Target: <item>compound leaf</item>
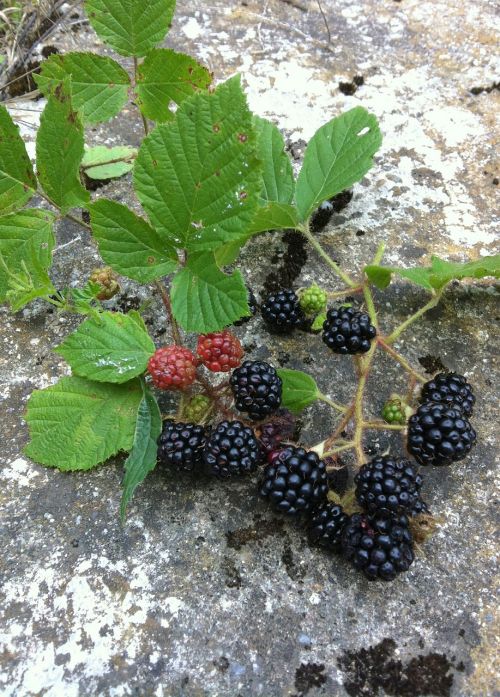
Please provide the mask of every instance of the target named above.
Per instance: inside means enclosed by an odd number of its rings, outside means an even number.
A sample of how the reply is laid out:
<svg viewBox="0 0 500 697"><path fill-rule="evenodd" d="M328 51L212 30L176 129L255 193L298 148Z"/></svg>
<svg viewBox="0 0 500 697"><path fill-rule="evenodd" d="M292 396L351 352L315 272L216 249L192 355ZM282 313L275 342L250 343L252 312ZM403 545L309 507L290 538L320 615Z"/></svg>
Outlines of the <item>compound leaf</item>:
<svg viewBox="0 0 500 697"><path fill-rule="evenodd" d="M166 275L175 270L178 260L175 249L158 234L146 221L138 216L124 205L105 199L101 199L90 206L92 231L98 242L101 255L104 261L119 273L142 283L147 283Z"/></svg>
<svg viewBox="0 0 500 697"><path fill-rule="evenodd" d="M171 49L154 49L148 54L138 70L138 78L136 88L138 105L145 116L157 122L164 122L173 119L173 114L169 108L171 102L180 105L183 101L194 93L205 89L211 84L212 76L208 70L191 57L185 54L176 52Z"/></svg>
<svg viewBox="0 0 500 697"><path fill-rule="evenodd" d="M319 398L320 392L313 378L309 375L301 371L286 369L279 369L277 372L282 381L282 407L296 413L301 411Z"/></svg>
<svg viewBox="0 0 500 697"><path fill-rule="evenodd" d="M285 151L285 143L282 135L278 128L271 122L258 116L254 116L254 126L257 133L258 155L263 164L263 189L261 193L262 202L263 206L268 202L291 203L294 195L294 179L292 165L290 159Z"/></svg>
<svg viewBox="0 0 500 697"><path fill-rule="evenodd" d="M175 9L175 0L86 0L85 5L86 13L93 28L103 41L108 44L121 55L140 57L145 55L156 45L163 40L169 28Z"/></svg>
<svg viewBox="0 0 500 697"><path fill-rule="evenodd" d="M362 178L373 165L373 156L380 146L382 138L376 117L361 107L355 107L322 126L314 135L306 148L303 165L296 184L296 203L301 220L305 220L321 202L343 191Z"/></svg>
<svg viewBox="0 0 500 697"><path fill-rule="evenodd" d="M89 200L89 194L81 184L79 176L79 168L84 152L84 138L83 127L78 112L73 109L71 101L71 82L69 78L58 84L48 99L47 104L42 114L36 144L36 155L39 180L45 192L56 205L65 213L71 208L85 206Z"/></svg>
<svg viewBox="0 0 500 697"><path fill-rule="evenodd" d="M31 198L35 192L37 187L35 174L23 141L19 133L19 129L12 120L6 108L0 104L0 215L5 214L23 207Z"/></svg>
<svg viewBox="0 0 500 697"><path fill-rule="evenodd" d="M37 86L47 97L66 77L71 76L71 94L73 108L80 110L84 123L95 123L108 120L120 112L127 100L130 81L128 74L120 65L110 58L91 53L73 52L62 55L54 54L42 63L40 74L34 76Z"/></svg>
<svg viewBox="0 0 500 697"><path fill-rule="evenodd" d="M128 172L133 168L133 162L137 153L136 149L126 146L116 146L112 147L100 146L96 146L91 148L86 149L81 164L81 168L89 178L101 180L116 178L122 176Z"/></svg>
<svg viewBox="0 0 500 697"><path fill-rule="evenodd" d="M173 279L171 295L172 307L175 318L186 331L199 332L212 332L224 328L243 316L249 314L248 301L248 292L239 271L227 276L217 267L213 254L209 253L197 253L190 256L186 265Z"/></svg>
<svg viewBox="0 0 500 697"><path fill-rule="evenodd" d="M262 185L260 165L255 156L256 138L252 126L252 118L240 85L240 78L237 76L220 85L212 94L197 94L183 101L171 123L159 125L142 143L134 168L134 184L137 195L156 229L174 243L190 252L214 249L244 236L255 214Z"/></svg>
<svg viewBox="0 0 500 697"><path fill-rule="evenodd" d="M138 409L133 445L125 464L125 474L123 482L123 492L120 507L120 513L122 521L124 520L127 506L137 487L154 468L157 460L157 441L162 429L162 423L161 414L156 400L152 393L143 384L143 396Z"/></svg>
<svg viewBox="0 0 500 697"><path fill-rule="evenodd" d="M133 444L138 407L143 395L140 381L136 380L120 385L97 383L77 376L63 377L57 384L43 390L34 390L29 399L26 419L30 430L31 440L24 452L36 462L65 471L90 469L122 450L129 451Z"/></svg>
<svg viewBox="0 0 500 697"><path fill-rule="evenodd" d="M124 314L106 311L88 318L55 349L69 364L75 374L100 382L124 383L141 374L146 370L148 361L155 351L155 346L147 332L138 325L135 319Z"/></svg>

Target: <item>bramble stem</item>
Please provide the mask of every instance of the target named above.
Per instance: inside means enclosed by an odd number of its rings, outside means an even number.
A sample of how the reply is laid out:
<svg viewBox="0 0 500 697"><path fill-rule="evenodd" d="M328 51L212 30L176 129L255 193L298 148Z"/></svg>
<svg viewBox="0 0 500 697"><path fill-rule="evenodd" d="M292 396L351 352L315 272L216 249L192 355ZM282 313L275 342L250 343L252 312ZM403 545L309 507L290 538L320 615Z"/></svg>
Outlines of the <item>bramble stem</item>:
<svg viewBox="0 0 500 697"><path fill-rule="evenodd" d="M326 252L321 245L316 239L309 229L309 225L307 223L299 228L297 230L304 235L311 245L322 258L338 277L342 279L350 288L357 288L359 284L354 281L349 275L342 271L340 267L336 263Z"/></svg>
<svg viewBox="0 0 500 697"><path fill-rule="evenodd" d="M88 231L92 230L91 226L88 224L69 213L64 214L60 214L62 215L70 220L75 223L79 225ZM61 212L60 207L45 194L42 190L37 190L37 195L39 196L60 212Z"/></svg>
<svg viewBox="0 0 500 697"><path fill-rule="evenodd" d="M149 134L149 125L147 119L138 106L139 113L140 113L143 124L144 131L146 136ZM133 60L134 64L134 86L138 85L137 84L138 78L138 59L134 56Z"/></svg>
<svg viewBox="0 0 500 697"><path fill-rule="evenodd" d="M431 300L397 327L393 331L385 340L387 344L391 344L412 324L416 321L429 310L435 307L440 301L444 291L444 286L431 298Z"/></svg>
<svg viewBox="0 0 500 697"><path fill-rule="evenodd" d="M330 406L334 409L342 413L346 412L348 408L344 405L342 405L332 400L324 394L320 393L317 398Z"/></svg>
<svg viewBox="0 0 500 697"><path fill-rule="evenodd" d="M415 370L404 357L400 354L393 348L386 343L386 339L384 339L378 335L377 340L378 345L395 360L412 376L417 380L422 383L427 382L427 379Z"/></svg>
<svg viewBox="0 0 500 697"><path fill-rule="evenodd" d="M327 292L328 299L334 299L344 297L345 295L349 295L362 292L363 290L363 284L355 287L349 287L339 291Z"/></svg>
<svg viewBox="0 0 500 697"><path fill-rule="evenodd" d="M354 410L355 430L353 439L355 446L354 446L359 467L363 464L365 457L362 445L364 423L363 410L363 398L368 376L370 372L373 358L377 345L374 340L369 350L364 357L358 360L359 372L359 378L356 393L353 404Z"/></svg>
<svg viewBox="0 0 500 697"><path fill-rule="evenodd" d="M389 424L385 422L381 421L363 421L363 428L367 429L382 430L403 430L407 427L405 425L395 424Z"/></svg>
<svg viewBox="0 0 500 697"><path fill-rule="evenodd" d="M376 328L378 328L378 320L376 310L374 305L373 296L370 288L368 284L363 285L363 293L368 312L370 319L371 324Z"/></svg>
<svg viewBox="0 0 500 697"><path fill-rule="evenodd" d="M351 442L349 442L334 448L328 451L323 453L322 458L331 456L343 451L349 450L355 448L355 444L352 440Z"/></svg>
<svg viewBox="0 0 500 697"><path fill-rule="evenodd" d="M175 342L177 345L182 346L182 340L178 326L172 311L172 309L169 295L165 287L161 282L157 280L153 283L161 296L165 307L172 330L172 334Z"/></svg>

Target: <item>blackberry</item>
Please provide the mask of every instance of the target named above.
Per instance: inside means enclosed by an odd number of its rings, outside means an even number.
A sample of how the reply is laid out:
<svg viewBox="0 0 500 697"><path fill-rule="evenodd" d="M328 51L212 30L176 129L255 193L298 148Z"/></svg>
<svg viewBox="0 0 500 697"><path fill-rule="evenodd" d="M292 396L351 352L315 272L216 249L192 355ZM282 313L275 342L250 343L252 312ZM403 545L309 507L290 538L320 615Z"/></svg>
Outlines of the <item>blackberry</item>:
<svg viewBox="0 0 500 697"><path fill-rule="evenodd" d="M242 317L234 322L233 323L234 326L240 326L244 324L250 320L257 313L258 307L258 303L253 291L250 287L247 287L248 297L247 299L250 311L251 314Z"/></svg>
<svg viewBox="0 0 500 697"><path fill-rule="evenodd" d="M158 441L158 458L160 462L180 470L191 471L198 467L203 462L203 449L206 442L207 432L204 427L194 423L175 422L170 419L164 421L162 432Z"/></svg>
<svg viewBox="0 0 500 697"><path fill-rule="evenodd" d="M203 454L204 461L210 474L221 477L229 477L233 475L242 475L254 471L263 460L264 454L261 446L252 429L237 420L231 421L226 420L219 423L206 442Z"/></svg>
<svg viewBox="0 0 500 697"><path fill-rule="evenodd" d="M326 308L327 301L328 297L325 291L315 284L314 284L309 287L302 290L299 295L299 303L301 308L307 317L308 316L313 317L319 313L323 312Z"/></svg>
<svg viewBox="0 0 500 697"><path fill-rule="evenodd" d="M379 580L389 581L394 580L399 573L407 571L414 559L412 534L409 529L409 522L406 516L399 516L392 514L388 511L380 511L371 517L363 514L353 514L343 529L341 545L344 556L353 563L354 567L362 571L369 580Z"/></svg>
<svg viewBox="0 0 500 697"><path fill-rule="evenodd" d="M464 376L451 372L453 373L440 373L431 380L424 384L421 394L421 402L440 402L450 406L459 407L465 416L470 417L473 412L473 407L476 400L471 387Z"/></svg>
<svg viewBox="0 0 500 697"><path fill-rule="evenodd" d="M414 415L410 417L408 424L408 436L407 445L409 453L422 465L449 465L453 462L463 459L471 449L476 440L476 433L468 420L462 413L459 408L442 403L423 403Z"/></svg>
<svg viewBox="0 0 500 697"><path fill-rule="evenodd" d="M391 397L384 406L381 413L382 418L386 423L404 425L406 422L406 413L407 405L398 397Z"/></svg>
<svg viewBox="0 0 500 697"><path fill-rule="evenodd" d="M281 451L272 453L268 456L270 463L266 466L259 490L261 495L269 498L277 510L292 516L310 510L325 499L328 490L325 464L313 450L308 452L301 448L290 446Z"/></svg>
<svg viewBox="0 0 500 697"><path fill-rule="evenodd" d="M259 438L266 451L269 452L279 449L280 445L285 441L292 439L296 426L296 422L294 417L291 412L285 409L279 409L273 416L272 420L268 421L260 426Z"/></svg>
<svg viewBox="0 0 500 697"><path fill-rule="evenodd" d="M394 512L403 512L410 513L419 498L419 491L422 485L422 478L418 473L417 469L408 459L399 459L388 457L377 456L368 463L363 465L355 477L356 488L355 492L356 498L361 507L370 513L384 508Z"/></svg>
<svg viewBox="0 0 500 697"><path fill-rule="evenodd" d="M260 420L278 409L281 403L282 389L282 382L274 367L263 361L244 361L242 365L233 371L230 380L236 407L239 411L248 413L253 420Z"/></svg>
<svg viewBox="0 0 500 697"><path fill-rule="evenodd" d="M325 502L318 507L312 512L310 522L308 528L308 537L311 544L317 544L331 551L339 552L341 548L341 539L343 528L349 519L349 515L344 512L341 506L330 502Z"/></svg>
<svg viewBox="0 0 500 697"><path fill-rule="evenodd" d="M271 330L280 333L289 333L296 327L303 325L306 319L303 311L300 306L299 299L295 292L291 289L283 289L269 295L261 307L261 312L265 322Z"/></svg>
<svg viewBox="0 0 500 697"><path fill-rule="evenodd" d="M346 306L342 306L337 309L330 309L327 314L327 318L323 325L323 331L322 338L324 342L334 353L344 354L355 354L367 352L370 349L371 341L376 335L376 329L371 323L368 315L358 311L351 307Z"/></svg>

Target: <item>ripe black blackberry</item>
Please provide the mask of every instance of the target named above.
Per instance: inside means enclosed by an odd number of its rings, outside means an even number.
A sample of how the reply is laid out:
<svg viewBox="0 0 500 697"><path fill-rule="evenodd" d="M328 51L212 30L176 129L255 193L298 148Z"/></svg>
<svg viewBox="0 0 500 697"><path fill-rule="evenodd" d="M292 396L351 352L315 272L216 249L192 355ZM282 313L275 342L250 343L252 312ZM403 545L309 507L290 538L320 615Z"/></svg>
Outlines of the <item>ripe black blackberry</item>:
<svg viewBox="0 0 500 697"><path fill-rule="evenodd" d="M473 407L476 400L471 387L464 376L452 372L450 373L439 373L434 378L423 385L420 402L440 402L450 406L459 407L465 416L470 417L473 412Z"/></svg>
<svg viewBox="0 0 500 697"><path fill-rule="evenodd" d="M355 354L367 352L370 348L371 342L376 335L376 328L370 323L370 319L367 314L360 312L351 307L342 306L335 309L333 308L328 311L327 318L323 324L323 329L322 338L324 342L333 352L341 354Z"/></svg>
<svg viewBox="0 0 500 697"><path fill-rule="evenodd" d="M244 361L242 365L233 371L230 380L236 407L239 411L248 413L253 420L260 420L278 409L281 403L282 389L282 381L274 367L263 361Z"/></svg>
<svg viewBox="0 0 500 697"><path fill-rule="evenodd" d="M247 286L248 298L247 297L249 307L251 314L246 316L242 317L233 323L234 326L240 326L244 324L250 320L257 313L258 307L258 303L256 298L251 288Z"/></svg>
<svg viewBox="0 0 500 697"><path fill-rule="evenodd" d="M391 581L400 573L408 570L414 559L412 534L409 529L409 522L407 517L403 515L395 515L386 510L379 511L372 516L354 513L343 529L341 546L344 556L353 563L354 567L362 571L369 580L378 580Z"/></svg>
<svg viewBox="0 0 500 697"><path fill-rule="evenodd" d="M171 466L179 470L191 471L198 467L203 461L203 449L205 445L207 436L207 431L203 426L193 423L176 422L170 419L166 419L163 424L163 429L158 441L158 458L161 463Z"/></svg>
<svg viewBox="0 0 500 697"><path fill-rule="evenodd" d="M267 458L271 461L266 467L259 488L261 495L269 498L277 510L291 516L308 511L325 499L328 490L325 464L313 450L308 452L301 448L290 446L281 451L271 453Z"/></svg>
<svg viewBox="0 0 500 697"><path fill-rule="evenodd" d="M300 306L299 299L295 292L291 289L282 289L269 295L261 307L262 316L265 322L272 331L280 333L289 333L295 328L304 324L306 320L304 313Z"/></svg>
<svg viewBox="0 0 500 697"><path fill-rule="evenodd" d="M206 442L203 454L204 461L207 469L210 474L221 477L229 477L233 475L241 475L253 472L263 460L264 452L252 429L237 420L231 421L226 420L219 423Z"/></svg>
<svg viewBox="0 0 500 697"><path fill-rule="evenodd" d="M341 506L330 502L325 502L312 511L310 522L308 526L308 536L310 544L317 544L331 551L339 552L341 548L341 538L344 525L349 521L349 515L344 512Z"/></svg>
<svg viewBox="0 0 500 697"><path fill-rule="evenodd" d="M419 493L423 480L415 466L407 459L377 456L368 463L363 465L355 476L356 488L355 492L356 498L361 507L371 513L384 508L394 512L410 514L419 499Z"/></svg>
<svg viewBox="0 0 500 697"><path fill-rule="evenodd" d="M453 462L463 459L471 449L476 440L476 432L459 408L440 403L429 402L421 405L415 414L410 417L408 424L408 436L407 445L409 453L422 465L449 465Z"/></svg>

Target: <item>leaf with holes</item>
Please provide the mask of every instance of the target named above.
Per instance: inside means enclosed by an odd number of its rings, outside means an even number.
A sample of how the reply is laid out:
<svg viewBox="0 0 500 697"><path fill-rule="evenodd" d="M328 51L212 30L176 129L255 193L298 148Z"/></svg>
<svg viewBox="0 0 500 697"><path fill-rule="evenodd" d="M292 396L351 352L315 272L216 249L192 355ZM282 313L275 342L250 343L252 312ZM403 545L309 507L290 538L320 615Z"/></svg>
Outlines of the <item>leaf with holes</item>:
<svg viewBox="0 0 500 697"><path fill-rule="evenodd" d="M320 203L348 188L361 179L373 165L373 156L380 146L382 138L376 117L361 107L355 107L330 121L319 129L310 140L305 152L303 165L296 184L296 204L301 220L305 221Z"/></svg>
<svg viewBox="0 0 500 697"><path fill-rule="evenodd" d="M172 122L158 126L142 143L134 168L134 186L138 197L156 229L173 243L191 252L214 249L243 237L256 212L262 184L260 164L255 155L256 139L249 110L237 76L220 85L213 93L193 95L181 104Z"/></svg>
<svg viewBox="0 0 500 697"><path fill-rule="evenodd" d="M190 255L186 265L173 279L171 295L172 307L175 318L186 331L205 333L217 331L231 324L241 317L248 314L248 291L238 270L230 275L226 275L217 267L213 254L209 253L198 253Z"/></svg>
<svg viewBox="0 0 500 697"><path fill-rule="evenodd" d="M276 202L287 204L292 203L294 192L294 176L291 162L285 150L284 140L278 128L272 122L254 115L254 126L257 132L258 156L263 164L263 189L261 193L261 203L265 206L267 202Z"/></svg>
<svg viewBox="0 0 500 697"><path fill-rule="evenodd" d="M81 184L79 176L79 168L84 152L84 140L83 127L78 114L72 107L70 80L68 79L56 87L48 99L47 104L42 114L36 142L36 157L39 180L46 194L65 214L70 208L85 206L89 200L89 194Z"/></svg>
<svg viewBox="0 0 500 697"><path fill-rule="evenodd" d="M301 371L286 369L279 369L277 372L282 381L282 407L296 413L301 411L318 399L320 392L313 378L309 375Z"/></svg>
<svg viewBox="0 0 500 697"><path fill-rule="evenodd" d="M62 378L57 384L43 390L36 390L30 395L26 418L32 439L25 449L25 453L36 462L65 471L88 470L121 451L129 451L133 446L138 407L143 395L140 380L134 380L121 385L97 383L78 377L72 376Z"/></svg>
<svg viewBox="0 0 500 697"><path fill-rule="evenodd" d="M163 40L169 28L175 9L175 0L85 0L85 9L91 25L102 40L109 45L121 55L139 57L144 56L159 43Z"/></svg>
<svg viewBox="0 0 500 697"><path fill-rule="evenodd" d="M65 358L73 370L74 374L100 382L124 383L146 371L148 361L155 351L154 343L145 330L138 325L135 319L124 314L105 311L94 317L89 317L54 350Z"/></svg>
<svg viewBox="0 0 500 697"><path fill-rule="evenodd" d="M137 150L127 146L118 146L112 147L100 146L96 146L91 148L86 149L81 164L81 168L86 175L92 179L103 180L122 176L133 169L133 161L137 154Z"/></svg>
<svg viewBox="0 0 500 697"><path fill-rule="evenodd" d="M100 199L90 206L91 220L93 234L97 240L102 259L117 272L142 283L148 283L169 274L175 270L179 262L175 249L143 219L139 217L124 205L104 199Z"/></svg>
<svg viewBox="0 0 500 697"><path fill-rule="evenodd" d="M125 472L123 483L123 492L120 507L120 515L123 522L127 507L137 487L154 468L157 461L157 442L162 430L162 423L161 414L156 399L143 383L143 396L138 409L133 445L124 466Z"/></svg>
<svg viewBox="0 0 500 697"><path fill-rule="evenodd" d="M54 54L41 64L41 73L34 76L35 82L42 93L47 96L67 77L71 77L71 94L73 107L79 110L83 121L90 124L108 120L119 113L127 101L130 80L128 74L120 65L110 58L91 53L73 52L62 55Z"/></svg>
<svg viewBox="0 0 500 697"><path fill-rule="evenodd" d="M173 113L169 108L171 103L179 105L187 98L194 93L205 89L210 85L212 77L209 71L190 56L167 49L154 49L146 57L143 63L139 66L136 90L138 98L137 103L144 115L157 122L164 122L173 119Z"/></svg>
<svg viewBox="0 0 500 697"><path fill-rule="evenodd" d="M22 207L31 199L37 188L36 178L23 141L19 133L19 129L13 122L6 108L0 104L0 215L4 215Z"/></svg>

